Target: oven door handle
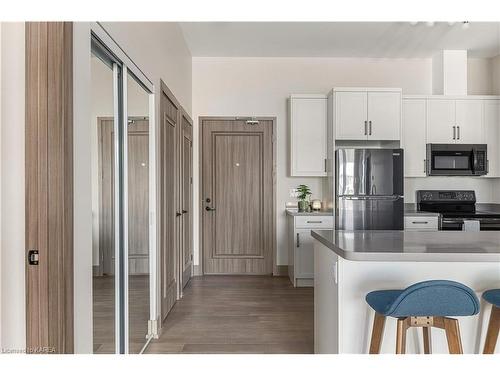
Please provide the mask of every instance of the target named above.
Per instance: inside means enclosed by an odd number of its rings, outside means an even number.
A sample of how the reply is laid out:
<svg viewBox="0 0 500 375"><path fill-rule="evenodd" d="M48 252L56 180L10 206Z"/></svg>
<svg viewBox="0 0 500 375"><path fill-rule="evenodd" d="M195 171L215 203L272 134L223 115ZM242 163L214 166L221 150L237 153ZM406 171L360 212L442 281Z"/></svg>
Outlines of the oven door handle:
<svg viewBox="0 0 500 375"><path fill-rule="evenodd" d="M442 219L442 223L445 224L463 224L464 222L464 220L462 219Z"/></svg>

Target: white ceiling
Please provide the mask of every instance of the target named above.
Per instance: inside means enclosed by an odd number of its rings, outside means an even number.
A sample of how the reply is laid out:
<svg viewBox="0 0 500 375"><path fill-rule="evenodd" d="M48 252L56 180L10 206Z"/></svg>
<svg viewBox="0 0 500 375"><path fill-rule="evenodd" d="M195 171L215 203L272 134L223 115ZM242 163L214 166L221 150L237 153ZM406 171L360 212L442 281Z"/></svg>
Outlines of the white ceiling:
<svg viewBox="0 0 500 375"><path fill-rule="evenodd" d="M414 25L406 22L227 22L181 22L180 24L193 57L209 56L214 57L340 57L388 57L392 58L405 57L429 57L441 49L467 49L471 57L492 57L500 54L500 23L486 22L470 22L468 29L463 29L461 21L451 25L447 22L436 22L432 27L423 21Z"/></svg>

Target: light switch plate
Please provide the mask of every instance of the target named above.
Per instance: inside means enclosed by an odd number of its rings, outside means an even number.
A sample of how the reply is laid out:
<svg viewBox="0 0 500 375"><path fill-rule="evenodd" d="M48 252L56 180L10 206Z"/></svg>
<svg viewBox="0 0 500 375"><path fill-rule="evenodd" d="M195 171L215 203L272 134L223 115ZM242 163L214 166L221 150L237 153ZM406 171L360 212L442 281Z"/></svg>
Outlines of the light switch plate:
<svg viewBox="0 0 500 375"><path fill-rule="evenodd" d="M291 190L290 188L290 198L297 198L298 196L298 192L296 188L292 188Z"/></svg>

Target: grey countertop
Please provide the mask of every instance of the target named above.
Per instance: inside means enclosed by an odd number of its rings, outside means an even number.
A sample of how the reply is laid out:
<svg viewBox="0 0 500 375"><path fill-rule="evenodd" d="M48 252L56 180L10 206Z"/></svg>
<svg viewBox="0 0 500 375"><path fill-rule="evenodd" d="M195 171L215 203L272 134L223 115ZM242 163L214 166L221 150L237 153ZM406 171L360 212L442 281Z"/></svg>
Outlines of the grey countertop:
<svg viewBox="0 0 500 375"><path fill-rule="evenodd" d="M353 231L313 230L312 236L344 259L355 261L393 261L434 262L499 262L499 278L500 276L500 231L464 232L447 231L427 232L383 231Z"/></svg>
<svg viewBox="0 0 500 375"><path fill-rule="evenodd" d="M302 212L298 212L298 210L294 209L286 209L286 214L290 216L331 216L333 215L333 211L322 211Z"/></svg>

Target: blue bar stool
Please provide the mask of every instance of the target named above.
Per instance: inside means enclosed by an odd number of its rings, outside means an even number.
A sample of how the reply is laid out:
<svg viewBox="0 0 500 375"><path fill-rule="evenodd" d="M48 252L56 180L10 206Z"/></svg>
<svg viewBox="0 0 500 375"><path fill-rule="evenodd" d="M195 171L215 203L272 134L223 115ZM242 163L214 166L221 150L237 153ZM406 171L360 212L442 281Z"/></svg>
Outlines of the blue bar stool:
<svg viewBox="0 0 500 375"><path fill-rule="evenodd" d="M462 354L463 350L460 337L459 324L457 319L448 318L447 316L469 316L476 315L479 311L479 302L474 292L468 287L458 282L443 280L431 280L414 284L403 290L384 290L372 291L366 295L366 301L375 311L369 354L378 354L380 350L386 317L393 317L397 319L396 354L404 354L406 349L406 330L411 327L423 327L424 353L431 354L430 327L445 329L450 354Z"/></svg>
<svg viewBox="0 0 500 375"><path fill-rule="evenodd" d="M493 354L495 350L496 343L499 335L500 325L500 289L493 289L487 291L483 293L482 298L486 301L492 304L492 308L489 322L487 332L485 344L483 354Z"/></svg>

